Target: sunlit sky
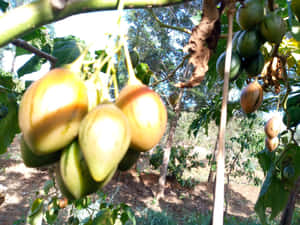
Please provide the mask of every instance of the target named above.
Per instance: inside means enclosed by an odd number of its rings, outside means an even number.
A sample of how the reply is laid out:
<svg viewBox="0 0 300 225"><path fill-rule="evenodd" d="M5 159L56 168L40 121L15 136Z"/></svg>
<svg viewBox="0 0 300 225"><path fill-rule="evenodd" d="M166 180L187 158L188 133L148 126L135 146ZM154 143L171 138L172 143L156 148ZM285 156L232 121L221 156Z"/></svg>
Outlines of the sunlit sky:
<svg viewBox="0 0 300 225"><path fill-rule="evenodd" d="M115 32L117 28L118 30L117 24L118 12L115 10L111 11L107 11L86 13L75 15L54 23L53 24L55 31L56 37L61 37L69 35L73 35L85 41L87 45L92 44L91 49L92 51L98 49L103 49L107 43L107 34ZM40 77L49 70L49 64L45 63L40 71L24 76L23 80L24 79L36 79ZM13 54L10 52L5 52L5 62L3 65L5 71L10 71L12 63L13 58ZM17 57L15 63L15 71L25 63L32 55L26 55ZM124 19L123 21L123 32L127 33L128 25Z"/></svg>

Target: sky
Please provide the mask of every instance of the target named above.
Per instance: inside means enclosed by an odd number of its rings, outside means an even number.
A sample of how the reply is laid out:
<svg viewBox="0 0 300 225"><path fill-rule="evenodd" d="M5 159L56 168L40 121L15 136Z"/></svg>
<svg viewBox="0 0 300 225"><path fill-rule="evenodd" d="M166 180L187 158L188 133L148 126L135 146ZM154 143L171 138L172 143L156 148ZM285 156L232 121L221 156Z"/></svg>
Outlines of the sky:
<svg viewBox="0 0 300 225"><path fill-rule="evenodd" d="M86 13L75 15L56 22L52 24L54 26L56 37L61 37L69 35L73 35L85 41L87 45L92 44L91 51L98 49L103 49L107 43L107 34L115 32L117 28L118 30L117 24L118 12L115 10L111 11L107 11ZM21 78L27 80L37 79L42 76L48 71L50 67L49 63L45 63L40 71L27 75ZM10 71L12 63L13 57L12 52L6 51L3 66L5 71ZM26 55L17 57L15 63L15 71L25 63L32 55ZM128 25L123 19L124 26L123 27L123 32L127 33Z"/></svg>

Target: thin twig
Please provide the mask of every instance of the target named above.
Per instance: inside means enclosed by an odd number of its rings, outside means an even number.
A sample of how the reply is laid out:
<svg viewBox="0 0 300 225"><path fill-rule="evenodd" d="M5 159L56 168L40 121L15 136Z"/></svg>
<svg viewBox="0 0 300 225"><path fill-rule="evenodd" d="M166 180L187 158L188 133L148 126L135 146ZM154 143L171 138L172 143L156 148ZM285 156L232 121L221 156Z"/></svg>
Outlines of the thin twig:
<svg viewBox="0 0 300 225"><path fill-rule="evenodd" d="M160 83L170 79L170 78L174 76L179 68L183 67L185 61L189 56L190 58L190 54L188 54L184 56L182 60L173 71L168 74L167 77L161 80L154 82L151 86L151 87L155 87L156 86Z"/></svg>
<svg viewBox="0 0 300 225"><path fill-rule="evenodd" d="M154 12L152 8L148 9L149 12L158 23L160 27L170 28L171 29L183 32L189 34L193 33L192 32L191 30L185 28L173 26L162 23L159 19Z"/></svg>
<svg viewBox="0 0 300 225"><path fill-rule="evenodd" d="M51 66L51 68L54 68L57 61L57 58L49 54L44 52L37 48L33 46L27 42L21 39L16 39L12 41L12 45L13 44L16 46L24 49L42 58L44 58L50 62Z"/></svg>

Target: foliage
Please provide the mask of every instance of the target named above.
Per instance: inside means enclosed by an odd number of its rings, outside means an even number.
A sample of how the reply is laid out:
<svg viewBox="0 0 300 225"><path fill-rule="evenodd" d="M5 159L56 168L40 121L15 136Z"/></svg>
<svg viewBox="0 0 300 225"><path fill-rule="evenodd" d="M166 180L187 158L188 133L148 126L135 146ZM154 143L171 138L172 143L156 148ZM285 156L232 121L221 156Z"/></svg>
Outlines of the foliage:
<svg viewBox="0 0 300 225"><path fill-rule="evenodd" d="M300 166L299 162L300 156L300 147L295 144L289 144L280 149L282 150L277 154L268 154L260 153L260 162L262 167L267 174L266 178L264 182L258 199L255 206L255 209L263 225L264 224L268 224L268 218L266 215L266 209L271 208L270 220L274 219L284 208L288 200L289 195L289 191L292 189L300 175ZM293 175L288 177L284 176L284 169L288 166L293 167L295 171Z"/></svg>
<svg viewBox="0 0 300 225"><path fill-rule="evenodd" d="M239 119L237 132L232 136L230 138L230 142L225 146L228 151L226 157L226 166L227 172L230 172L230 176L234 178L238 177L245 176L249 182L254 182L255 185L259 185L261 182L260 178L256 176L257 167L256 163L257 159L257 153L263 148L265 136L262 128L264 123L254 114L247 118L243 118ZM237 145L237 151L232 150L234 145Z"/></svg>
<svg viewBox="0 0 300 225"><path fill-rule="evenodd" d="M184 176L184 172L185 170L190 171L191 169L203 166L203 163L199 161L198 157L198 153L190 153L192 149L191 147L186 148L182 146L172 146L171 151L170 158L168 166L168 171L167 175L176 179L179 183L181 185L184 187L193 187L196 183L196 181L189 177L190 178L185 179ZM155 152L151 155L150 160L150 164L155 168L153 169L157 169L161 166L163 158L163 154L164 152L162 147L158 145Z"/></svg>
<svg viewBox="0 0 300 225"><path fill-rule="evenodd" d="M52 179L45 182L43 190L38 191L36 197L32 202L31 207L26 218L27 223L32 225L51 224L86 224L84 225L93 224L99 224L114 225L115 223L128 224L135 225L136 223L135 215L130 207L123 203L117 204L113 203L113 195L110 199L102 192L98 191L96 200L90 196L75 200L67 200L59 196L59 194L56 190L55 184ZM14 224L22 223L23 219L14 222ZM65 217L66 213L69 217Z"/></svg>
<svg viewBox="0 0 300 225"><path fill-rule="evenodd" d="M15 84L12 78L12 76L6 76L8 75L2 72L4 71L0 71L0 105L2 110L2 112L4 108L6 112L5 114L1 116L0 121L0 154L3 154L6 150L7 148L13 140L14 136L19 132L18 119L18 113L17 96L15 91L14 90L16 85Z"/></svg>
<svg viewBox="0 0 300 225"><path fill-rule="evenodd" d="M6 11L6 9L7 9L9 5L6 1L2 0L0 0L0 8L2 11Z"/></svg>

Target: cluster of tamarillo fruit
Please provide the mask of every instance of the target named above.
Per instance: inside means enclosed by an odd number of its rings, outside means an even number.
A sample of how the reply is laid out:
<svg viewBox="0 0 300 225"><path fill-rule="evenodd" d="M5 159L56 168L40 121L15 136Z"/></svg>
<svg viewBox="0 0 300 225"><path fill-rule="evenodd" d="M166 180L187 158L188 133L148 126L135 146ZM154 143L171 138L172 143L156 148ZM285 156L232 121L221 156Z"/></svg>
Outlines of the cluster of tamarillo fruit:
<svg viewBox="0 0 300 225"><path fill-rule="evenodd" d="M269 11L265 6L265 0L247 0L242 2L236 13L236 21L241 29L235 33L232 43L232 56L230 72L230 80L233 81L244 71L248 74L249 79L255 78L255 80L249 83L242 91L240 98L241 107L245 113L251 113L258 109L263 100L263 91L269 91L270 88L275 87L275 92L280 91L280 85L279 81L282 77L281 69L282 67L280 59L277 57L272 58L269 62L265 63L265 60L260 48L266 41L275 44L280 44L283 37L286 32L286 23L282 18L273 11ZM216 68L217 72L223 77L224 76L225 56L225 51L219 57L217 61ZM259 84L259 79L263 79L263 84Z"/></svg>
<svg viewBox="0 0 300 225"><path fill-rule="evenodd" d="M159 95L136 79L134 83L127 83L114 102L106 100L98 103L95 107L89 109L90 102L95 100L90 98L85 82L79 75L66 68L57 68L50 71L40 79L31 84L22 97L19 109L19 125L22 133L21 150L23 161L26 166L35 168L55 163L55 175L56 181L63 195L70 199L77 199L94 192L103 187L108 183L117 170L127 170L136 162L140 153L150 150L160 141L166 129L167 121L167 112L164 104Z"/></svg>
<svg viewBox="0 0 300 225"><path fill-rule="evenodd" d="M264 128L265 134L266 134L265 145L267 149L271 152L275 150L278 146L279 144L279 140L278 136L281 130L282 121L279 115L276 115L274 116L268 120Z"/></svg>

